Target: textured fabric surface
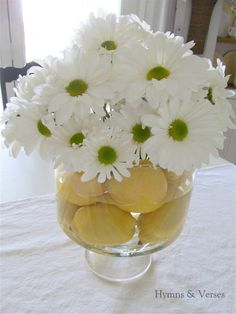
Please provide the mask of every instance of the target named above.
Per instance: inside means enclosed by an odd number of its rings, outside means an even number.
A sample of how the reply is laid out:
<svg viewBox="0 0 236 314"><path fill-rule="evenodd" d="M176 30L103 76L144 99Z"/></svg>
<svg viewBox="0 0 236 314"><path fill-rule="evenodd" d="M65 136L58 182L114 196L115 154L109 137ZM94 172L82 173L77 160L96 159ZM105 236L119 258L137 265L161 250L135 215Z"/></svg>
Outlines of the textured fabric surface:
<svg viewBox="0 0 236 314"><path fill-rule="evenodd" d="M116 283L108 282L97 277L89 270L84 257L84 249L75 244L63 234L56 222L55 205L54 196L50 195L1 204L1 313L69 313L134 313L203 314L210 313L231 314L235 313L235 245L235 207L236 167L232 165L201 169L197 175L189 213L184 230L176 242L153 256L153 263L149 271L142 278L126 283ZM189 290L194 293L194 297L190 297ZM209 293L214 293L215 297L210 297Z"/></svg>

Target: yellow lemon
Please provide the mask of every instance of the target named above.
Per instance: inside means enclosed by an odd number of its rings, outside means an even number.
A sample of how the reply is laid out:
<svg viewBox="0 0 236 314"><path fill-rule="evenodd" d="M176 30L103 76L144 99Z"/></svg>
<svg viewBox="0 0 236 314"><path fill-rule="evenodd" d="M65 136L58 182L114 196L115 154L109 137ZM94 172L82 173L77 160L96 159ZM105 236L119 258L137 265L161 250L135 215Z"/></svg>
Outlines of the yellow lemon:
<svg viewBox="0 0 236 314"><path fill-rule="evenodd" d="M138 219L139 238L142 243L154 243L162 241L166 241L171 240L174 236L180 232L184 222L187 212L191 194L191 191L185 195L175 200L164 205L158 209L150 213L145 214L141 214Z"/></svg>
<svg viewBox="0 0 236 314"><path fill-rule="evenodd" d="M58 191L59 197L71 203L81 206L92 204L96 203L95 202L95 198L90 196L83 196L76 193L74 189L74 185L72 179L71 181L71 176L73 176L73 174L68 174L70 175L65 176L63 182L61 182L58 186Z"/></svg>
<svg viewBox="0 0 236 314"><path fill-rule="evenodd" d="M163 172L160 168L155 169L151 167L147 167L135 167L130 170L131 176L125 178L120 182L118 182L114 179L109 180L107 183L107 189L111 196L116 202L119 207L125 211L143 213L150 212L161 206L162 202L166 195L167 189L167 181L165 176Z"/></svg>
<svg viewBox="0 0 236 314"><path fill-rule="evenodd" d="M96 197L101 195L104 193L104 189L102 184L98 182L96 178L89 181L83 182L81 181L81 177L83 173L76 172L76 173L71 174L70 179L74 189L75 193L83 197Z"/></svg>
<svg viewBox="0 0 236 314"><path fill-rule="evenodd" d="M72 221L73 217L75 213L78 209L79 208L78 205L67 202L66 200L57 195L57 216L59 224L61 225L63 229L68 229Z"/></svg>
<svg viewBox="0 0 236 314"><path fill-rule="evenodd" d="M97 204L98 205L93 205L81 207L75 214L73 220L72 224L72 228L75 234L79 236L83 241L91 245L116 245L124 243L130 240L133 236L135 230L135 226L137 221L133 218L131 214L123 211L117 207L113 205Z"/></svg>

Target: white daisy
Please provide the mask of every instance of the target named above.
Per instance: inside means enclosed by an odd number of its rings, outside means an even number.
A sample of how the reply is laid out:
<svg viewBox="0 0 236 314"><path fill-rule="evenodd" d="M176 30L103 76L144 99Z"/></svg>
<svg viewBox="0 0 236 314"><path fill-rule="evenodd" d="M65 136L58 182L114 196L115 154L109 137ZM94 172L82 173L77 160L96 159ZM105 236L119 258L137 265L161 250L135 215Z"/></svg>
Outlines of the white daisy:
<svg viewBox="0 0 236 314"><path fill-rule="evenodd" d="M96 178L100 182L114 178L120 182L124 176L130 176L129 169L142 159L149 158L152 163L179 174L207 162L211 154L216 155L223 146L224 137L222 131L234 126L232 120L234 116L232 108L227 99L233 94L226 89L228 78L224 74L224 67L219 61L215 69L207 60L193 55L191 50L193 42L185 44L182 37L176 37L172 34L159 32L152 33L149 26L142 22L135 16L117 16L112 14L97 18L91 15L88 23L77 34L73 46L65 50L61 58L49 58L41 63L42 67L33 67L26 76L19 78L15 96L11 99L0 121L4 143L15 157L21 148L28 154L38 147L42 159L53 160L56 166L63 165L65 170L83 172L82 180L86 181Z"/></svg>
<svg viewBox="0 0 236 314"><path fill-rule="evenodd" d="M206 99L208 99L211 105L213 105L215 111L216 111L218 119L223 131L226 131L227 128L235 128L235 124L231 121L236 118L234 112L230 103L227 99L233 96L235 94L231 90L227 89L226 90L229 76L225 76L225 67L219 59L217 61L217 66L215 69L210 63L210 67L207 73L208 82L208 86L206 92Z"/></svg>
<svg viewBox="0 0 236 314"><path fill-rule="evenodd" d="M99 113L103 112L104 100L107 98L111 98L113 94L108 84L109 67L106 62L103 62L96 54L83 53L81 49L74 48L74 49L65 51L63 60L59 60L53 69L52 80L49 84L44 84L36 89L38 94L37 101L39 103L48 103L48 108L49 112L53 112L57 123L61 124L67 121L71 117L73 113L79 117L83 117L91 113L91 110Z"/></svg>
<svg viewBox="0 0 236 314"><path fill-rule="evenodd" d="M0 117L0 128L2 137L1 140L3 140L3 146L7 147L9 151L10 155L16 158L21 148L21 146L16 140L16 128L14 124L14 119L17 117L19 108L20 108L18 98L16 97L12 97L5 110Z"/></svg>
<svg viewBox="0 0 236 314"><path fill-rule="evenodd" d="M147 99L154 108L158 108L161 101L166 101L169 96L176 97L183 99L191 95L191 92L196 89L205 82L206 74L208 65L206 60L197 56L192 55L191 47L193 46L193 41L184 45L182 37L175 37L169 33L165 34L161 32L149 35L144 45L138 42L131 45L126 50L121 56L117 65L114 70L116 74L114 81L115 85L122 90L123 90L128 101L134 101L142 97L146 97Z"/></svg>
<svg viewBox="0 0 236 314"><path fill-rule="evenodd" d="M142 99L132 104L124 104L121 108L119 112L112 112L112 117L108 121L109 125L119 128L132 136L132 141L135 148L135 153L137 158L137 162L139 162L139 158L144 159L148 156L147 155L144 144L152 135L151 131L151 127L147 125L143 126L141 119L145 115L154 113L154 110L149 106L148 102Z"/></svg>
<svg viewBox="0 0 236 314"><path fill-rule="evenodd" d="M76 33L74 41L79 47L83 47L85 50L90 51L97 52L101 56L107 57L107 61L114 61L114 57L132 40L137 39L135 40L141 39L148 28L146 24L144 24L137 18L132 17L128 16L122 16L118 17L114 14L109 14L102 17L96 17L91 13L89 20L86 24L81 26L80 30Z"/></svg>
<svg viewBox="0 0 236 314"><path fill-rule="evenodd" d="M52 151L51 146L49 140L51 138L52 134L51 130L46 125L44 121L44 117L47 112L42 112L42 108L41 108L34 104L28 103L25 107L25 102L21 103L18 98L19 108L15 112L13 109L9 116L4 129L3 128L2 134L5 140L5 145L13 147L16 150L15 155L22 147L27 155L31 154L34 149L39 148L39 152L42 159L46 160L50 160L52 157Z"/></svg>
<svg viewBox="0 0 236 314"><path fill-rule="evenodd" d="M16 158L21 148L20 142L19 144L15 139L16 137L16 129L13 123L12 122L8 122L3 129L2 127L1 133L3 140L3 147L6 146L4 147L8 148L9 152L12 157Z"/></svg>
<svg viewBox="0 0 236 314"><path fill-rule="evenodd" d="M152 126L151 132L155 135L145 142L145 148L152 162L161 166L162 167L174 172L179 175L185 170L190 170L194 167L199 167L203 162L207 163L209 159L209 154L218 155L217 150L221 146L223 137L219 130L218 123L213 110L205 104L206 100L201 103L190 103L187 101L183 103L175 100L163 107L159 111L160 116L149 115L143 118L143 123L147 124Z"/></svg>
<svg viewBox="0 0 236 314"><path fill-rule="evenodd" d="M87 118L81 119L73 117L64 124L55 128L53 132L53 139L52 144L55 148L55 166L63 165L64 169L67 171L81 171L81 150L84 141L90 133L94 131L94 129L99 129L103 127L103 123L99 120L95 114L90 114Z"/></svg>
<svg viewBox="0 0 236 314"><path fill-rule="evenodd" d="M129 176L130 174L127 168L131 168L133 166L133 162L135 158L134 152L134 148L132 144L131 135L120 131L120 130L117 131L113 129L113 130L97 132L92 135L87 139L84 142L82 163L83 167L82 171L84 172L83 177L82 175L81 180L86 181L93 179L97 176L99 182L105 182L106 179L110 179L114 176L115 180L121 181L123 176Z"/></svg>
<svg viewBox="0 0 236 314"><path fill-rule="evenodd" d="M143 20L142 22L139 17L134 14L131 14L130 16L130 20L135 23L137 24L137 26L140 30L140 35L142 39L146 39L147 36L151 33L153 33L151 29L151 27L148 23Z"/></svg>
<svg viewBox="0 0 236 314"><path fill-rule="evenodd" d="M36 61L41 65L39 66L34 66L28 70L28 74L24 76L20 76L17 81L17 86L14 90L16 94L17 97L21 99L21 101L31 102L34 98L35 94L35 90L38 86L46 83L50 83L51 79L51 74L53 66L53 64L57 62L57 59L53 57L47 57L45 60L41 61Z"/></svg>

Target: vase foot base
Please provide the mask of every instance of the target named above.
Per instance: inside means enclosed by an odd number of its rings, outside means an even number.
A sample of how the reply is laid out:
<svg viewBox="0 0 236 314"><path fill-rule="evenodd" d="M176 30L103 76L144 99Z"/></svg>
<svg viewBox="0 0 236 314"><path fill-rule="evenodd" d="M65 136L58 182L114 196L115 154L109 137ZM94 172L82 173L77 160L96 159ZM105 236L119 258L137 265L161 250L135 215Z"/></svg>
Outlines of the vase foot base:
<svg viewBox="0 0 236 314"><path fill-rule="evenodd" d="M106 280L119 282L132 280L140 277L146 273L149 268L151 264L151 255L147 255L131 257L119 257L100 254L87 250L86 249L85 255L87 262L92 271L98 276Z"/></svg>

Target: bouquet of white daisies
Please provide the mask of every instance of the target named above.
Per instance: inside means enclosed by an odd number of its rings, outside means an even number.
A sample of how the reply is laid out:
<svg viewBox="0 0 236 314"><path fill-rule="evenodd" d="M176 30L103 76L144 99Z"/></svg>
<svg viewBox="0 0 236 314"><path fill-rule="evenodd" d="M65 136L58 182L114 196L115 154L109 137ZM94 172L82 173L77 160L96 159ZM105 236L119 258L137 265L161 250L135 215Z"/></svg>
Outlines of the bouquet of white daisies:
<svg viewBox="0 0 236 314"><path fill-rule="evenodd" d="M119 181L125 176L130 176L129 169L140 163L141 160L149 160L152 164L174 172L179 175L185 170L190 170L208 162L210 155L216 155L223 146L224 138L223 132L234 125L232 120L234 116L231 106L227 99L233 93L227 89L228 76L224 76L224 66L218 60L217 67L213 67L210 61L192 54L191 49L195 43L191 42L185 44L183 38L170 33L152 32L147 24L141 21L135 16L117 16L110 13L104 17L95 17L91 15L87 24L83 25L74 36L73 42L59 58L49 57L40 63L41 67L33 67L26 76L19 78L15 97L11 98L2 120L4 143L15 157L22 148L28 156L37 147L42 158L53 162L56 168L61 164L66 171L83 173L82 180L87 181L96 177L100 183L113 177Z"/></svg>

